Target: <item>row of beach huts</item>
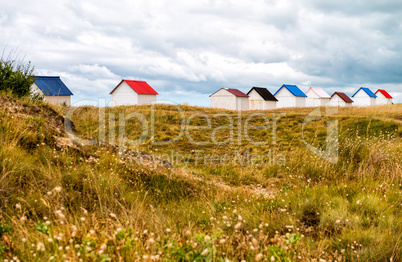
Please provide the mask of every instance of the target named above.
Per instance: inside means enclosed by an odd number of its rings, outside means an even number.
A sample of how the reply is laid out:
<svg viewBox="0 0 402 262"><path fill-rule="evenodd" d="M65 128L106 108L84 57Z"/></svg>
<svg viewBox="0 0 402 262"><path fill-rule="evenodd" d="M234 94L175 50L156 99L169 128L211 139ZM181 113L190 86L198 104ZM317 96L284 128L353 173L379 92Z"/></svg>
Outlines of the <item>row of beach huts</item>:
<svg viewBox="0 0 402 262"><path fill-rule="evenodd" d="M307 107L330 106L344 107L347 106L367 106L392 104L392 97L386 90L378 89L374 94L369 88L361 87L350 97L342 92L334 92L331 96L324 91L321 87L311 87L305 93L295 85L282 85L273 95L267 88L257 87L251 88L247 94L237 89L222 88L210 95L211 107L232 110L266 110L289 107ZM113 105L119 106L124 105L139 105L155 103L158 94L149 84L144 81L123 79L110 93L112 97ZM35 81L31 88L32 93L42 95L46 101L52 103L60 103L70 106L72 93L62 81L59 76L36 76Z"/></svg>
<svg viewBox="0 0 402 262"><path fill-rule="evenodd" d="M331 106L339 107L356 106L367 106L392 104L392 96L386 90L378 89L374 94L369 88L361 87L350 97L343 92L334 92L331 96L320 87L311 87L305 92L295 85L283 85L273 94L266 88L258 87L254 87L246 94L237 89L222 88L210 95L211 103L211 107L216 108L222 108L232 110L265 110L290 107L308 107Z"/></svg>

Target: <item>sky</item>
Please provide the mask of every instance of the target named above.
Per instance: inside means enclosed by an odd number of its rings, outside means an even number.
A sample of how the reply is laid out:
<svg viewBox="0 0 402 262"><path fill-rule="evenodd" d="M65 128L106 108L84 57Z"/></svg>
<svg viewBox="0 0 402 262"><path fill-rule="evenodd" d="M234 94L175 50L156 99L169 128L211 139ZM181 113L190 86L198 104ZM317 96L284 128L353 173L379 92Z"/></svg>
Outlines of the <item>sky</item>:
<svg viewBox="0 0 402 262"><path fill-rule="evenodd" d="M295 84L305 91L311 86L321 86L328 94L338 91L351 95L362 86L375 91L380 88L387 90L394 98L394 103L402 103L402 0L299 0L255 0L251 1L225 0L154 0L115 1L95 0L42 0L30 1L14 0L0 2L0 46L5 54L11 55L25 62L31 61L37 75L58 75L74 94L71 102L76 105L111 99L110 92L122 79L146 80L159 94L158 100L200 106L210 106L209 95L221 88L236 88L246 93L254 86L268 88L273 94L283 84Z"/></svg>

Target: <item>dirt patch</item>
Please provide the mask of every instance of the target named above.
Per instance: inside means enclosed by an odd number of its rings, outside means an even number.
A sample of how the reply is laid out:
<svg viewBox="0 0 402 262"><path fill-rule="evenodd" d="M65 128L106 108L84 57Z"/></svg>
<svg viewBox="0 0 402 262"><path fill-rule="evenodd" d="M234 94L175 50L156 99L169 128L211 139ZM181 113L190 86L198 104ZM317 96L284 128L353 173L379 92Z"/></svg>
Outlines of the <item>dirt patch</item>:
<svg viewBox="0 0 402 262"><path fill-rule="evenodd" d="M15 117L25 118L30 117L34 118L37 117L42 117L45 121L47 130L55 131L51 132L59 135L65 135L64 122L64 117L59 114L55 111L48 105L44 103L40 105L32 104L27 104L16 99L3 96L0 96L0 106L6 109L6 113L7 112Z"/></svg>

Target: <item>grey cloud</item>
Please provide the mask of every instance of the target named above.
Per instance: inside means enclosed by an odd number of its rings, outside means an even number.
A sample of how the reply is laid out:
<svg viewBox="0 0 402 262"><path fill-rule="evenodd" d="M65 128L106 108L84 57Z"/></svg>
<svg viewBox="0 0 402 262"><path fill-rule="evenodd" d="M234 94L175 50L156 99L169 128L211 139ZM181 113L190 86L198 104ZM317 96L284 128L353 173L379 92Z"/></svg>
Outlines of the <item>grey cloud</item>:
<svg viewBox="0 0 402 262"><path fill-rule="evenodd" d="M396 1L331 1L306 0L299 2L279 0L245 2L236 0L198 1L122 1L118 6L115 2L93 1L39 1L43 4L19 1L8 1L0 13L0 23L3 35L0 45L21 48L39 71L64 75L68 83L78 90L77 97L94 97L92 90L104 90L105 94L122 78L136 78L150 81L162 93L161 97L184 99L187 93L205 95L204 105L208 99L208 95L220 87L232 87L246 91L254 85L266 86L273 92L283 83L320 85L331 90L339 88L346 90L358 85L373 85L387 87L392 92L399 94L402 80L401 63L402 39L400 17L401 4ZM202 96L187 95L193 104Z"/></svg>
<svg viewBox="0 0 402 262"><path fill-rule="evenodd" d="M399 13L402 9L402 2L398 0L357 0L353 1L345 0L328 0L324 1L316 0L305 1L319 10L328 13L335 12L350 15L364 15L375 12L382 13Z"/></svg>

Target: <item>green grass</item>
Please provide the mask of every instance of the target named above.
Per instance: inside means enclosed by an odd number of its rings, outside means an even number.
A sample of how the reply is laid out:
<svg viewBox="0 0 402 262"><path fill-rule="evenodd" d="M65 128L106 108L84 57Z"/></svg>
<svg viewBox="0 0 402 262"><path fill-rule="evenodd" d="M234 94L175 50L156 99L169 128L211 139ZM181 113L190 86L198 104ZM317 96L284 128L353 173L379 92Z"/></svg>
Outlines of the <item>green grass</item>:
<svg viewBox="0 0 402 262"><path fill-rule="evenodd" d="M331 261L401 261L402 221L400 217L402 205L402 154L401 125L398 117L402 115L402 105L396 105L364 109L360 108L340 109L338 115L318 119L303 126L303 121L313 109L297 109L275 110L256 115L251 112L242 113L240 123L236 112L222 112L213 109L182 106L182 116L174 106L156 105L154 137L149 129L145 130L140 122L140 113L150 125L152 113L150 106L105 108L104 126L99 125L99 109L94 107L67 108L0 95L0 258L9 260L15 257L22 261L151 261L271 261L272 256L277 261L305 261L313 259ZM302 131L306 142L325 151L327 126L325 122L334 119L339 121L339 151L337 163L329 163L307 149L302 139ZM66 136L62 116L72 117L76 136L82 139L98 139L89 145L61 143ZM153 142L171 141L179 134L183 116L187 125L183 135L171 144L157 145ZM124 127L126 137L119 136L122 118L131 114L132 118ZM247 137L243 131L246 122L250 126ZM232 133L225 125L233 125ZM133 140L125 144L123 138Z"/></svg>

